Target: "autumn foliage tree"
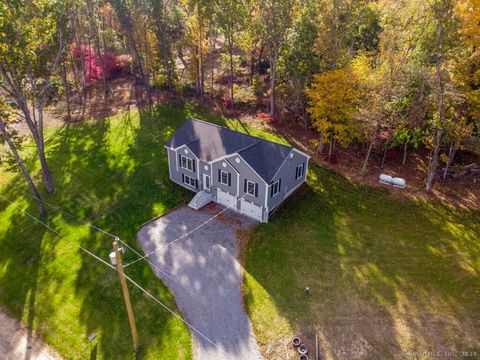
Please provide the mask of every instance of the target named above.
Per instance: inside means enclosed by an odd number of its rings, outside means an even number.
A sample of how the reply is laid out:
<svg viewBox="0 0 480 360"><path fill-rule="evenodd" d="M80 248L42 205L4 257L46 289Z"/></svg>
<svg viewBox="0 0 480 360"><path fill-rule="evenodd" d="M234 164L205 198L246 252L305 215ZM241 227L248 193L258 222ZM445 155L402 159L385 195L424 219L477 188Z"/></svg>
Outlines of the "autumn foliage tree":
<svg viewBox="0 0 480 360"><path fill-rule="evenodd" d="M43 135L44 121L43 111L49 89L52 85L51 79L58 67L67 41L66 32L66 25L69 19L69 3L58 0L41 0L33 2L21 2L9 0L0 2L0 86L7 95L14 99L29 130L35 143L42 170L43 177L47 192L52 193L55 189L45 154L44 133Z"/></svg>
<svg viewBox="0 0 480 360"><path fill-rule="evenodd" d="M356 83L353 72L348 68L331 71L316 75L313 80L311 88L307 92L309 103L308 112L311 117L313 125L317 131L321 134L321 141L325 143L325 135L329 136L329 157L331 157L334 150L334 142L337 141L343 145L348 145L357 135L357 126L353 116L357 110L357 103L358 95L356 91Z"/></svg>

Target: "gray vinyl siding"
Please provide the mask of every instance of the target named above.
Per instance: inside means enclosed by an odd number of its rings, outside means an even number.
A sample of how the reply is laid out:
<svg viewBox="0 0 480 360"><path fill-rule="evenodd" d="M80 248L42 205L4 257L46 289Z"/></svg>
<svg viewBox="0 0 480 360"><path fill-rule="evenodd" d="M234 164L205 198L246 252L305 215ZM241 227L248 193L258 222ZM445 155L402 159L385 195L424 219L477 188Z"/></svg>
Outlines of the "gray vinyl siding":
<svg viewBox="0 0 480 360"><path fill-rule="evenodd" d="M213 183L212 191L214 191L214 197L216 194L216 188L220 188L222 190L231 193L229 194L237 195L237 171L226 159L222 159L215 162L211 164L212 170L212 185ZM218 173L219 169L231 174L230 177L231 177L230 186L220 183L218 177ZM222 166L226 163L226 167Z"/></svg>
<svg viewBox="0 0 480 360"><path fill-rule="evenodd" d="M179 184L192 191L198 191L200 188L200 183L198 174L199 170L199 166L198 162L196 158L193 154L185 145L175 151L171 149L167 149L168 153L169 164L170 178L175 182ZM194 171L192 171L185 169L180 166L180 154L190 159L194 162ZM183 180L182 174L186 175L198 180L197 188L193 188L185 184ZM186 149L189 153L184 153Z"/></svg>
<svg viewBox="0 0 480 360"><path fill-rule="evenodd" d="M281 179L281 185L280 192L273 197L269 196L271 195L270 186L267 194L267 202L269 211L273 210L276 207L281 203L290 192L301 184L305 180L308 160L308 157L296 151L292 151L293 157L286 160L277 173L273 179L270 185ZM298 179L295 179L296 171L297 167L301 164L304 164L304 173L302 177Z"/></svg>
<svg viewBox="0 0 480 360"><path fill-rule="evenodd" d="M238 194L240 199L245 194L244 199L264 207L265 203L265 198L266 184L262 178L258 175L255 172L240 156L236 155L227 158L228 162L232 164L238 170L239 174L239 190ZM253 196L248 194L246 196L245 193L245 180L249 180L257 184L257 196ZM239 163L236 162L236 158L240 159Z"/></svg>

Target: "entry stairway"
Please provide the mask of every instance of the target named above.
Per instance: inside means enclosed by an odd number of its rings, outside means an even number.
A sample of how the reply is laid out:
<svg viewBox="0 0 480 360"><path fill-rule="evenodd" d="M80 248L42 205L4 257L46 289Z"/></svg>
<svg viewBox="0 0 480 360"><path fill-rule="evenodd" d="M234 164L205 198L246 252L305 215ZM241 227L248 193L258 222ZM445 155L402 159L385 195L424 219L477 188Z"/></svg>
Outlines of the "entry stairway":
<svg viewBox="0 0 480 360"><path fill-rule="evenodd" d="M200 191L196 193L196 194L189 203L188 206L193 209L197 210L201 208L209 203L213 200L212 194L203 190Z"/></svg>

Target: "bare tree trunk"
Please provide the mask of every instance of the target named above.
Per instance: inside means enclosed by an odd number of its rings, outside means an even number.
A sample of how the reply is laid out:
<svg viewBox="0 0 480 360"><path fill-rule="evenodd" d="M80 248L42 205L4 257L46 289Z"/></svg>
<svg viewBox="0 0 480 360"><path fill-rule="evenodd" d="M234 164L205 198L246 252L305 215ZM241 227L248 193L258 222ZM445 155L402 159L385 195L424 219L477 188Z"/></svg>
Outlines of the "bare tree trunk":
<svg viewBox="0 0 480 360"><path fill-rule="evenodd" d="M384 168L384 164L385 162L386 156L388 149L388 143L389 145L388 141L385 145L382 161L381 166L382 170Z"/></svg>
<svg viewBox="0 0 480 360"><path fill-rule="evenodd" d="M37 103L38 123L38 140L36 140L39 159L41 164L42 169L42 173L46 188L48 193L54 193L54 187L49 166L46 158L45 153L43 130L43 100L39 99Z"/></svg>
<svg viewBox="0 0 480 360"><path fill-rule="evenodd" d="M431 158L429 165L427 176L426 189L427 192L430 192L432 188L438 162L440 147L442 134L442 130L437 128L436 132L435 141L435 145Z"/></svg>
<svg viewBox="0 0 480 360"><path fill-rule="evenodd" d="M211 73L211 95L213 98L214 94L214 76L215 62L216 44L216 35L214 32L212 40L213 44L213 48L211 52L212 56Z"/></svg>
<svg viewBox="0 0 480 360"><path fill-rule="evenodd" d="M81 29L79 17L78 12L78 8L76 8L75 15L75 19L73 22L74 26L75 40L77 46L80 46L80 60L81 72L80 76L81 90L80 102L82 107L86 104L86 73L85 58L85 54L84 47L81 41ZM73 58L72 61L73 63Z"/></svg>
<svg viewBox="0 0 480 360"><path fill-rule="evenodd" d="M201 14L199 14L199 39L198 43L199 55L198 59L199 61L199 74L200 90L200 94L203 98L204 92L204 71L203 50L203 22L201 18Z"/></svg>
<svg viewBox="0 0 480 360"><path fill-rule="evenodd" d="M436 75L439 87L437 98L438 100L439 126L443 124L444 116L444 106L443 102L444 92L444 86L442 74L441 70L442 54L438 53L440 45L441 35L441 24L437 21L436 30L436 47L437 51L436 58ZM427 175L426 189L427 193L431 191L433 185L433 181L436 173L436 169L438 165L438 161L442 135L442 129L440 127L436 128L435 145Z"/></svg>
<svg viewBox="0 0 480 360"><path fill-rule="evenodd" d="M328 159L330 160L333 153L334 147L334 145L333 132L330 136L329 151L328 155Z"/></svg>
<svg viewBox="0 0 480 360"><path fill-rule="evenodd" d="M272 48L270 49L272 54L270 56L270 91L271 89L270 98L270 113L272 117L275 117L275 90L276 70L276 66L278 58L278 50L274 46L272 50Z"/></svg>
<svg viewBox="0 0 480 360"><path fill-rule="evenodd" d="M252 48L250 54L250 68L249 81L249 85L252 86L255 69L255 46L252 46Z"/></svg>
<svg viewBox="0 0 480 360"><path fill-rule="evenodd" d="M70 99L69 88L67 78L67 73L66 66L65 62L63 62L62 67L62 79L65 91L65 96L67 112L67 121L70 122L71 120L71 110Z"/></svg>
<svg viewBox="0 0 480 360"><path fill-rule="evenodd" d="M361 174L364 174L366 170L369 158L370 157L373 146L373 141L371 141L368 147L367 153L365 158L363 166L361 170Z"/></svg>
<svg viewBox="0 0 480 360"><path fill-rule="evenodd" d="M133 49L138 68L143 81L147 97L147 101L150 106L152 103L152 98L150 85L148 76L147 75L144 70L142 59L137 47L135 41L132 36L131 42Z"/></svg>
<svg viewBox="0 0 480 360"><path fill-rule="evenodd" d="M14 156L19 167L28 184L29 188L37 203L38 208L41 215L46 215L46 210L42 199L23 161L16 149L14 144L8 133L2 120L0 118L0 130L11 151Z"/></svg>
<svg viewBox="0 0 480 360"><path fill-rule="evenodd" d="M449 168L453 162L456 151L455 141L452 140L450 147L449 152L448 160L443 174L443 180L445 180L447 176Z"/></svg>
<svg viewBox="0 0 480 360"><path fill-rule="evenodd" d="M234 108L234 90L233 83L234 79L233 62L233 39L229 39L229 43L228 45L229 49L230 63L230 91L231 107L232 112Z"/></svg>
<svg viewBox="0 0 480 360"><path fill-rule="evenodd" d="M405 165L407 156L407 153L408 141L405 141L404 146L403 152L403 156L402 165Z"/></svg>
<svg viewBox="0 0 480 360"><path fill-rule="evenodd" d="M96 56L100 61L100 65L102 73L102 79L104 90L104 98L106 98L108 93L108 88L106 76L105 71L105 54L102 56L100 48L100 40L98 32L98 28L96 24L97 18L96 13L96 9L94 9L94 5L91 0L87 0L87 7L90 23L90 30L93 36L94 48L94 52Z"/></svg>
<svg viewBox="0 0 480 360"><path fill-rule="evenodd" d="M196 70L195 68L196 74L196 87L197 95L201 95L201 90L200 71L200 67L199 50L198 46L199 45L195 46L195 52L196 56L195 58L195 62Z"/></svg>

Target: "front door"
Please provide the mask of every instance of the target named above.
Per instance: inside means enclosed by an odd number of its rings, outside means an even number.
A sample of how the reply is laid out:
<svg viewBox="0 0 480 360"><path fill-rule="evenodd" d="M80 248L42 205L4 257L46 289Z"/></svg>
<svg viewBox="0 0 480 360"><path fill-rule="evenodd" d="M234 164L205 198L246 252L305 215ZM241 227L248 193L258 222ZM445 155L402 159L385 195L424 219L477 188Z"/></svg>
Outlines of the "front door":
<svg viewBox="0 0 480 360"><path fill-rule="evenodd" d="M209 175L205 174L203 174L203 190L207 192L210 192L211 184L211 179Z"/></svg>

